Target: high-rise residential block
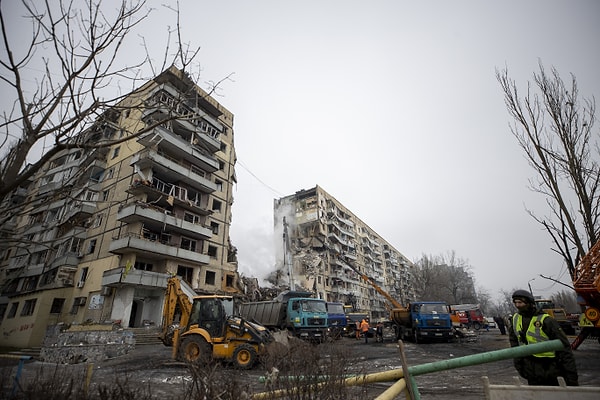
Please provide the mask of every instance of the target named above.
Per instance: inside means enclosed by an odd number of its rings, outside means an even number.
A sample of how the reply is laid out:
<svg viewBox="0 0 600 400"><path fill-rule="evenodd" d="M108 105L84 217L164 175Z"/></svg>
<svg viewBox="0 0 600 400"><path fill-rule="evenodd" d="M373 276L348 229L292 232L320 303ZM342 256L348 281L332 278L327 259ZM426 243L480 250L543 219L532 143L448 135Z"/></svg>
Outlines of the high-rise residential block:
<svg viewBox="0 0 600 400"><path fill-rule="evenodd" d="M382 295L378 288L403 305L416 299L412 283L414 265L406 257L321 187L317 186L311 189L299 191L292 195L274 200L275 247L278 270L271 276L277 283L291 288L312 291L320 298L350 305L355 310L371 313L372 318L388 317L389 301ZM370 278L377 287L365 280L361 275Z"/></svg>
<svg viewBox="0 0 600 400"><path fill-rule="evenodd" d="M229 232L233 199L232 188L235 182L235 160L233 115L173 66L131 94L76 137L82 146L63 150L0 205L3 210L11 210L3 225L0 258L0 332L4 346L39 346L49 325L57 323L78 324L87 322L108 323L119 321L125 327L160 325L166 282L169 276L179 275L197 291L209 293L235 293L238 285L236 251L230 242ZM91 147L110 140L127 139L128 135L133 137L109 146ZM137 136L141 129L153 128Z"/></svg>

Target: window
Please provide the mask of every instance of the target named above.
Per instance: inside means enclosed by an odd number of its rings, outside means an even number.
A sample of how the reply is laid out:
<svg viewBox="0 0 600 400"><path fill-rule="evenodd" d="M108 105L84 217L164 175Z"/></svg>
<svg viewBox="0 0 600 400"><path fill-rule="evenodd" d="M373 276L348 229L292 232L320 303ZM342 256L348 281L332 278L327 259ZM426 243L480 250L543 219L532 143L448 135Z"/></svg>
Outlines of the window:
<svg viewBox="0 0 600 400"><path fill-rule="evenodd" d="M65 302L65 298L54 298L51 306L50 313L51 314L60 314L62 311Z"/></svg>
<svg viewBox="0 0 600 400"><path fill-rule="evenodd" d="M88 246L87 254L92 254L94 253L97 241L96 239L91 239Z"/></svg>
<svg viewBox="0 0 600 400"><path fill-rule="evenodd" d="M94 182L96 183L101 181L103 176L104 172L102 169L101 171L97 171L93 173L90 177L90 181Z"/></svg>
<svg viewBox="0 0 600 400"><path fill-rule="evenodd" d="M82 267L81 273L77 286L81 288L84 284L88 275L89 267L84 267L83 269Z"/></svg>
<svg viewBox="0 0 600 400"><path fill-rule="evenodd" d="M114 168L110 168L110 170L109 168L106 174L105 179L109 179L113 178L114 174ZM117 150L117 154L118 156L118 152Z"/></svg>
<svg viewBox="0 0 600 400"><path fill-rule="evenodd" d="M6 310L8 305L6 304L0 304L0 324L4 318L5 314L6 314Z"/></svg>
<svg viewBox="0 0 600 400"><path fill-rule="evenodd" d="M223 191L223 182L221 180L217 179L216 178L215 182L218 191Z"/></svg>
<svg viewBox="0 0 600 400"><path fill-rule="evenodd" d="M152 271L153 269L153 264L140 261L136 261L134 265L135 270Z"/></svg>
<svg viewBox="0 0 600 400"><path fill-rule="evenodd" d="M102 192L102 201L108 201L109 199L110 190L106 190Z"/></svg>
<svg viewBox="0 0 600 400"><path fill-rule="evenodd" d="M227 149L227 144L222 142L221 141L220 150L220 151L225 153Z"/></svg>
<svg viewBox="0 0 600 400"><path fill-rule="evenodd" d="M20 314L22 316L28 316L33 315L37 299L29 299L31 300L26 300Z"/></svg>
<svg viewBox="0 0 600 400"><path fill-rule="evenodd" d="M181 239L181 243L180 248L195 252L196 250L196 241L188 238L182 237Z"/></svg>
<svg viewBox="0 0 600 400"><path fill-rule="evenodd" d="M11 307L7 316L7 318L14 318L16 314L18 307L19 303L17 302L11 304Z"/></svg>
<svg viewBox="0 0 600 400"><path fill-rule="evenodd" d="M213 202L212 211L221 212L221 209L222 205L221 201L214 199Z"/></svg>
<svg viewBox="0 0 600 400"><path fill-rule="evenodd" d="M79 309L79 307L84 306L85 306L87 298L85 297L75 297L73 301L73 304L70 313L74 315L78 313Z"/></svg>
<svg viewBox="0 0 600 400"><path fill-rule="evenodd" d="M114 148L112 157L114 160L114 158L118 157L120 150L120 146L115 148Z"/></svg>
<svg viewBox="0 0 600 400"><path fill-rule="evenodd" d="M219 161L219 170L222 170L220 171L224 170L225 166L225 163L223 161Z"/></svg>
<svg viewBox="0 0 600 400"><path fill-rule="evenodd" d="M79 238L73 238L71 242L71 244L69 250L72 253L79 253L81 250L83 242L83 239Z"/></svg>
<svg viewBox="0 0 600 400"><path fill-rule="evenodd" d="M177 275L181 276L186 283L192 284L193 278L193 268L179 265L177 269Z"/></svg>
<svg viewBox="0 0 600 400"><path fill-rule="evenodd" d="M234 276L230 274L227 274L226 277L226 287L233 287L234 283Z"/></svg>
<svg viewBox="0 0 600 400"><path fill-rule="evenodd" d="M103 218L103 215L101 214L94 216L94 220L92 224L92 228L96 228L101 226Z"/></svg>
<svg viewBox="0 0 600 400"><path fill-rule="evenodd" d="M217 247L209 245L208 248L207 254L212 258L217 258Z"/></svg>
<svg viewBox="0 0 600 400"><path fill-rule="evenodd" d="M205 284L210 285L215 285L216 277L216 273L213 271L206 271L205 278Z"/></svg>
<svg viewBox="0 0 600 400"><path fill-rule="evenodd" d="M213 234L218 235L219 231L219 224L215 222L211 222L210 224Z"/></svg>
<svg viewBox="0 0 600 400"><path fill-rule="evenodd" d="M193 223L195 224L200 223L200 217L197 215L187 212L185 212L184 215L184 220L188 222Z"/></svg>

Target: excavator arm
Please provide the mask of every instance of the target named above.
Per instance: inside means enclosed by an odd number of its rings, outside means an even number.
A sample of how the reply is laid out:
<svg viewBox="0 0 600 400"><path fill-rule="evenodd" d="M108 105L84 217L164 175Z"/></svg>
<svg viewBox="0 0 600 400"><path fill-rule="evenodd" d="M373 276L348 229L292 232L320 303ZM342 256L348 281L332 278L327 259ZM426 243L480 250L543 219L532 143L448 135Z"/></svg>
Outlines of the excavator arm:
<svg viewBox="0 0 600 400"><path fill-rule="evenodd" d="M165 295L165 299L163 308L162 327L162 331L160 337L161 341L167 346L173 346L173 354L177 354L177 346L180 329L187 326L190 318L192 307L192 301L189 294L185 293L182 287L181 280L177 277L173 277L168 279ZM175 320L179 314L179 322ZM173 328L176 323L179 328Z"/></svg>
<svg viewBox="0 0 600 400"><path fill-rule="evenodd" d="M376 283L372 278L361 272L355 267L349 263L344 263L347 265L362 278L362 279L368 283L391 304L393 309L406 309L400 303L378 285Z"/></svg>

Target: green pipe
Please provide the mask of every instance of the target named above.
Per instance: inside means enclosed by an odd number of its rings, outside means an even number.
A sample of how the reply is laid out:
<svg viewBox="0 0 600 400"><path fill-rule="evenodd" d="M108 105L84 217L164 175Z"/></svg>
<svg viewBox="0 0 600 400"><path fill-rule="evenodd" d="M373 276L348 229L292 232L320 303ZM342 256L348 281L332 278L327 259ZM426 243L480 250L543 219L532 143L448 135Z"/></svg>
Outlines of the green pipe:
<svg viewBox="0 0 600 400"><path fill-rule="evenodd" d="M525 357L533 354L561 350L566 348L560 340L557 339L528 345L514 347L488 352L446 360L424 364L409 367L408 370L411 375L419 375L451 369L475 365L507 359Z"/></svg>
<svg viewBox="0 0 600 400"><path fill-rule="evenodd" d="M523 357L538 353L561 350L565 349L564 345L559 339L529 345L514 347L441 361L412 366L408 368L411 378L414 376L451 369L475 365L507 359ZM347 385L356 385L379 382L387 382L397 380L403 378L403 372L401 368L392 370L347 378L344 383ZM286 393L285 389L277 391L259 393L252 396L252 399L262 399L280 397ZM391 387L379 396L377 399L393 399L397 394L388 393L391 388L393 392L405 385L400 384Z"/></svg>
<svg viewBox="0 0 600 400"><path fill-rule="evenodd" d="M412 379L414 376L451 369L475 365L507 359L523 357L538 353L561 350L565 348L563 344L559 339L524 346L520 346L467 356L409 367L408 371ZM393 385L376 398L376 400L391 400L401 393L401 386L397 385ZM420 395L416 392L415 400L420 399ZM403 374L401 370L397 370L402 376Z"/></svg>

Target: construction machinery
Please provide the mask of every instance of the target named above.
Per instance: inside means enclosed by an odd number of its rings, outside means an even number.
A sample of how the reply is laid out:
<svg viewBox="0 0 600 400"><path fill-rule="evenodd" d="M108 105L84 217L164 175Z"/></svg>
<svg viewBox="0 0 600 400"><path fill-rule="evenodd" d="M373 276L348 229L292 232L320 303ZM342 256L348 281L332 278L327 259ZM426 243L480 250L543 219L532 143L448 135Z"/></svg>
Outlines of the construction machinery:
<svg viewBox="0 0 600 400"><path fill-rule="evenodd" d="M368 283L392 305L389 309L392 323L396 339L408 339L412 340L416 343L422 342L426 340L431 341L436 340L449 341L454 337L454 333L449 311L448 306L445 302L410 302L406 308L384 290L370 277L361 272L349 263L347 265L365 281Z"/></svg>
<svg viewBox="0 0 600 400"><path fill-rule="evenodd" d="M313 293L287 290L280 293L274 300L244 303L240 304L240 314L246 319L271 329L287 331L299 338L311 341L321 342L326 338L328 317L326 304L325 300L313 298Z"/></svg>
<svg viewBox="0 0 600 400"><path fill-rule="evenodd" d="M468 329L473 329L477 331L484 327L487 323L483 314L481 311L479 304L458 304L454 305L450 305L449 307L451 314L451 318L453 322L461 327L464 327Z"/></svg>
<svg viewBox="0 0 600 400"><path fill-rule="evenodd" d="M588 252L581 260L575 269L573 284L578 297L578 301L582 307L583 312L579 320L580 331L578 335L571 345L571 348L575 350L587 338L596 338L600 344L600 239L592 247Z"/></svg>
<svg viewBox="0 0 600 400"><path fill-rule="evenodd" d="M268 345L274 340L267 328L234 315L234 300L232 296L214 295L198 295L183 281L178 276L168 279L163 310L162 331L159 337L165 345L173 347L173 358L184 361L205 364L213 360L220 360L233 363L237 367L241 369L248 369L253 367L260 356L265 353Z"/></svg>
<svg viewBox="0 0 600 400"><path fill-rule="evenodd" d="M568 317L566 312L564 308L556 306L552 300L540 298L536 295L535 298L536 307L552 317L557 321L559 325L563 330L565 334L570 335L575 334L575 328L572 322Z"/></svg>

